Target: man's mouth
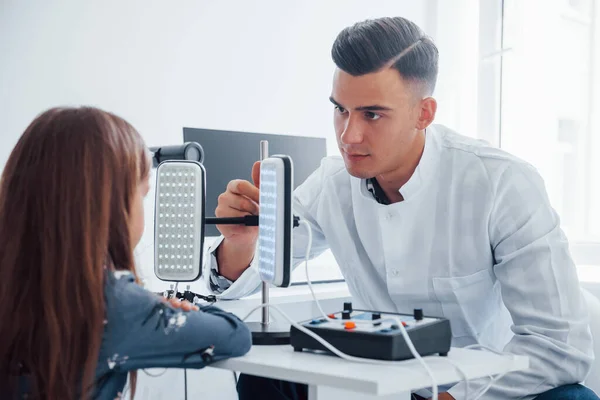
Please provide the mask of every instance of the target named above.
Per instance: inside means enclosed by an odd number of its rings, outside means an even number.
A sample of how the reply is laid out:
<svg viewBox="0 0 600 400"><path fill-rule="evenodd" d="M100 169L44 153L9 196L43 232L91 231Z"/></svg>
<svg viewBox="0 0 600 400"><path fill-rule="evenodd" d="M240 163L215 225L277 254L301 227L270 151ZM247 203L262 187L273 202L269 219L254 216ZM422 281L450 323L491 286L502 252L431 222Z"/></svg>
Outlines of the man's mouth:
<svg viewBox="0 0 600 400"><path fill-rule="evenodd" d="M368 154L361 153L351 152L344 151L344 152L348 158L357 160L360 159L364 158L368 156Z"/></svg>

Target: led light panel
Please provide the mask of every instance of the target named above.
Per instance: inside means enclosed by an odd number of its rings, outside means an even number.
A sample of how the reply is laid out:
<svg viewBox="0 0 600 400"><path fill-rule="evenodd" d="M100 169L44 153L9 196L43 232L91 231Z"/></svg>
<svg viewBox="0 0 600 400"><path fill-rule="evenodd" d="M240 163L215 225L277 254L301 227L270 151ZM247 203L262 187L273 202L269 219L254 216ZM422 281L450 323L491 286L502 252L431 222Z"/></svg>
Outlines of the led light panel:
<svg viewBox="0 0 600 400"><path fill-rule="evenodd" d="M293 177L292 170L293 166L291 158L287 156L275 155L262 161L260 171L259 227L258 250L258 266L261 279L276 286L285 287L290 285L292 237L292 199Z"/></svg>
<svg viewBox="0 0 600 400"><path fill-rule="evenodd" d="M205 172L203 166L197 161L165 161L158 165L156 175L156 193L154 227L155 239L155 255L154 266L155 274L160 280L181 282L197 280L201 276L202 255L204 236L204 216Z"/></svg>

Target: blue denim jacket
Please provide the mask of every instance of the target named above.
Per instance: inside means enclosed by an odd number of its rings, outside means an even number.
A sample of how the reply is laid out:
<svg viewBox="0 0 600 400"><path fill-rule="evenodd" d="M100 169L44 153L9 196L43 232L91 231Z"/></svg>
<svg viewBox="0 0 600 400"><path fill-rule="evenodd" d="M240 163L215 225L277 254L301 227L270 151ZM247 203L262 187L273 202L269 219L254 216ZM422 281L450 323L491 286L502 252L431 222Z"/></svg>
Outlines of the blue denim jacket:
<svg viewBox="0 0 600 400"><path fill-rule="evenodd" d="M251 334L246 325L235 316L212 306L203 307L198 311L185 312L173 308L159 296L144 289L135 283L133 275L128 272L119 271L106 274L105 295L106 317L95 378L94 400L113 400L120 397L126 383L129 371L147 368L191 368L200 369L216 361L245 354L251 348ZM29 387L27 377L19 378L17 398L22 399L28 398Z"/></svg>
<svg viewBox="0 0 600 400"><path fill-rule="evenodd" d="M202 368L214 361L242 355L248 352L251 346L251 335L249 329L240 319L213 306L202 307L199 311L184 312L172 308L157 295L142 288L134 282L133 276L127 272L110 273L105 286L106 317L96 374L96 400L114 400L123 390L129 371L138 369L159 367L174 368Z"/></svg>

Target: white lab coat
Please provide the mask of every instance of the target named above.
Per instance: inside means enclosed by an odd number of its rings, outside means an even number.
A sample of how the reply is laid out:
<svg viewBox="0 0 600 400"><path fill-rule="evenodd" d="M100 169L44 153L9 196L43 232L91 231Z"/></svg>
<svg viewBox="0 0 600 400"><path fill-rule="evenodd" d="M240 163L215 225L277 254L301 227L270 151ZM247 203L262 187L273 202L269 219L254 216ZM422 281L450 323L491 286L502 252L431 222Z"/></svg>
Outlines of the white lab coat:
<svg viewBox="0 0 600 400"><path fill-rule="evenodd" d="M325 158L320 167L294 192L294 214L310 223L313 234L312 258L330 247L355 301L372 310L410 312L415 308L423 308L425 315L444 316L450 320L454 347L478 343L530 358L530 370L508 374L491 387L483 399L529 399L554 387L584 380L593 360L592 340L588 324L588 315L566 238L559 225L559 217L551 207L541 177L532 166L503 151L476 140L459 135L438 124L427 130L425 148L416 172L400 190L405 201L385 206L376 202L363 180L349 176L340 157ZM254 264L221 295L226 298L238 298L255 291L259 283L256 268ZM304 259L307 235L303 226L294 230L293 256L295 266ZM448 391L457 399L462 399L464 388L460 382ZM489 382L485 379L469 383L472 394ZM215 262L213 256L206 268Z"/></svg>

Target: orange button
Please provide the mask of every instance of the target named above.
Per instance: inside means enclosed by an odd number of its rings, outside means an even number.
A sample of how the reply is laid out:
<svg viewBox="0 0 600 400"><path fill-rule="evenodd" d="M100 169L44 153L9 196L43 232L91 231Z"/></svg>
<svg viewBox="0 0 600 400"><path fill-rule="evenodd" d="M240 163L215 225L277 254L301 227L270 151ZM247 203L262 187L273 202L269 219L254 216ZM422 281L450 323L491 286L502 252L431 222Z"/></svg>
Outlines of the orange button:
<svg viewBox="0 0 600 400"><path fill-rule="evenodd" d="M336 319L335 314L329 314L328 317L332 319L335 319L335 317Z"/></svg>
<svg viewBox="0 0 600 400"><path fill-rule="evenodd" d="M402 321L402 323L403 327L407 327L408 326L406 322Z"/></svg>
<svg viewBox="0 0 600 400"><path fill-rule="evenodd" d="M349 329L347 330L353 329L357 326L356 325L354 322L350 321L345 323L345 329Z"/></svg>

